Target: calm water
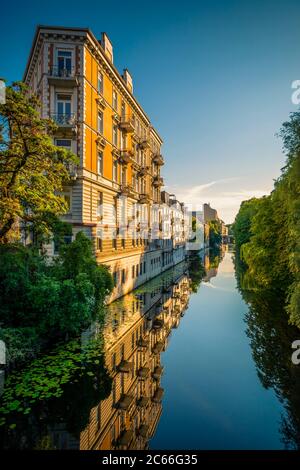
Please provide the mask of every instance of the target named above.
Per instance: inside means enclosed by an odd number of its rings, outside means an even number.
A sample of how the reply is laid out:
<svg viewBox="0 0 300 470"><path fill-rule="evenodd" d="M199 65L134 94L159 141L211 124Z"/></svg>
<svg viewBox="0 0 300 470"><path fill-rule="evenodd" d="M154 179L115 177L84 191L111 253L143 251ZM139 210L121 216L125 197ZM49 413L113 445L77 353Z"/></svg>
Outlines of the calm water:
<svg viewBox="0 0 300 470"><path fill-rule="evenodd" d="M239 270L235 276L234 257L233 253L226 252L219 256L205 254L202 260L207 271L201 283L201 267L197 258L193 265L182 263L111 305L107 311L104 325L96 324L83 334L79 341L53 352L47 360L40 358L27 369L6 380L6 423L0 429L3 448L61 449L65 448L104 449L275 449L300 447L300 367L290 365L291 343L297 336L297 331L287 326L280 302L273 295L249 293L243 286L244 276ZM16 383L23 391L24 397L15 397Z"/></svg>

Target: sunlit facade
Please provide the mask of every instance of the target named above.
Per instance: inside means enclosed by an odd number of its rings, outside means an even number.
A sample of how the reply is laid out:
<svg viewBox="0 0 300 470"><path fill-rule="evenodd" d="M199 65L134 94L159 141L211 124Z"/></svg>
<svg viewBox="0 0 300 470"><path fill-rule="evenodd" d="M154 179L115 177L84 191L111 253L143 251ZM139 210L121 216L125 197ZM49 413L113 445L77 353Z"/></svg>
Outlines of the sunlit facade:
<svg viewBox="0 0 300 470"><path fill-rule="evenodd" d="M92 239L97 261L109 266L114 277L116 286L110 300L121 296L184 259L187 233L186 208L173 198L171 211L166 212L161 206L161 189L164 183L161 172L164 161L161 152L162 139L152 125L148 117L133 95L133 79L126 68L121 76L113 64L113 47L107 35L103 32L99 41L88 29L39 27L36 33L24 76L24 80L41 99L41 115L46 118L50 117L56 122L58 127L55 138L55 144L71 149L81 159L78 167L70 168L72 180L64 189L63 194L70 210L63 218L72 224L74 236L79 231L83 231ZM170 233L163 234L162 223L167 212L169 217ZM55 255L56 248L53 242L48 248L49 256Z"/></svg>

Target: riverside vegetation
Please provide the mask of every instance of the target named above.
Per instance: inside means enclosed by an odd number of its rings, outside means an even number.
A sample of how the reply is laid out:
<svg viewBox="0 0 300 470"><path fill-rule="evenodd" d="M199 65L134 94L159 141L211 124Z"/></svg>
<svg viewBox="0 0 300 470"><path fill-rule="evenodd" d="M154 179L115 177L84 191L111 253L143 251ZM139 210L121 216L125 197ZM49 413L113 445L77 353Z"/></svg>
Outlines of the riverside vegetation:
<svg viewBox="0 0 300 470"><path fill-rule="evenodd" d="M73 242L69 244L63 242L71 233L71 226L60 221L60 216L67 212L68 205L61 192L64 184L70 180L69 170L70 165L79 163L77 157L69 151L53 144L51 138L57 128L52 121L40 118L38 110L40 105L37 97L28 93L27 89L21 82L6 88L6 103L0 106L0 337L6 344L8 355L8 366L19 364L60 341L75 337L100 313L106 297L113 289L113 279L107 268L96 263L93 253L91 241L80 231ZM44 243L48 243L52 237L59 247L59 253L55 260L49 260L43 250ZM18 242L21 236L31 241L24 246Z"/></svg>
<svg viewBox="0 0 300 470"><path fill-rule="evenodd" d="M251 199L242 203L239 212L236 217L233 229L238 255L247 268L243 276L243 286L249 290L267 290L276 292L278 299L282 298L290 323L300 328L300 111L291 114L290 120L284 123L280 131L287 160L279 178L275 181L274 189L269 196Z"/></svg>

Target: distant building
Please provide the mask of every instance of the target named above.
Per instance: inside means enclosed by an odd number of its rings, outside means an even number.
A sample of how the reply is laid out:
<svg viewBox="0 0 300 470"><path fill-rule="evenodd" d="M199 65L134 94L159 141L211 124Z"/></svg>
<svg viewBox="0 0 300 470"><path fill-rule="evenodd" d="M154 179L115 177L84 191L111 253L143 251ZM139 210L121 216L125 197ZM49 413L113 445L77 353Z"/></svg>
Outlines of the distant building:
<svg viewBox="0 0 300 470"><path fill-rule="evenodd" d="M205 203L203 206L204 223L208 223L212 221L219 220L219 217L217 211L218 210L212 209L209 203Z"/></svg>

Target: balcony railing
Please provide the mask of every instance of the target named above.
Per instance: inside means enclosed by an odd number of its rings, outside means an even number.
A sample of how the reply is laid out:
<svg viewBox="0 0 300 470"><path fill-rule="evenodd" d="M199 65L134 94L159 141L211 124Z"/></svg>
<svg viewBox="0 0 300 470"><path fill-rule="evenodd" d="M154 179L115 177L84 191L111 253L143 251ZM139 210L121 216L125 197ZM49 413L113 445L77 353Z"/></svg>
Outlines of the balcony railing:
<svg viewBox="0 0 300 470"><path fill-rule="evenodd" d="M132 116L128 115L122 115L120 119L119 125L120 129L126 132L134 132L134 122Z"/></svg>
<svg viewBox="0 0 300 470"><path fill-rule="evenodd" d="M139 141L139 147L143 150L145 150L151 147L150 140L149 138L145 136L145 137L140 138Z"/></svg>
<svg viewBox="0 0 300 470"><path fill-rule="evenodd" d="M50 116L53 121L60 127L69 127L71 128L76 126L76 114L74 113L62 113L64 114L58 113L52 113Z"/></svg>
<svg viewBox="0 0 300 470"><path fill-rule="evenodd" d="M119 159L120 159L122 163L128 164L131 160L133 157L133 151L128 149L124 149L120 151L120 155Z"/></svg>
<svg viewBox="0 0 300 470"><path fill-rule="evenodd" d="M67 68L63 68L59 66L51 66L49 70L49 74L51 77L68 78L74 78L75 76L75 68L73 67Z"/></svg>
<svg viewBox="0 0 300 470"><path fill-rule="evenodd" d="M153 161L154 163L158 165L164 165L164 159L162 155L160 154L156 154L155 156L154 154Z"/></svg>
<svg viewBox="0 0 300 470"><path fill-rule="evenodd" d="M140 204L145 204L149 203L150 199L148 194L142 193L144 194L140 194L139 200Z"/></svg>
<svg viewBox="0 0 300 470"><path fill-rule="evenodd" d="M152 398L152 401L155 403L160 403L162 399L164 393L164 389L163 389L159 387L155 392Z"/></svg>
<svg viewBox="0 0 300 470"><path fill-rule="evenodd" d="M120 191L119 191L121 195L126 196L127 196L131 195L133 190L131 185L127 184L121 184L120 187Z"/></svg>
<svg viewBox="0 0 300 470"><path fill-rule="evenodd" d="M163 186L164 182L163 178L160 176L155 176L153 179L153 185L154 187L158 187Z"/></svg>
<svg viewBox="0 0 300 470"><path fill-rule="evenodd" d="M78 83L75 68L73 67L64 68L59 66L52 66L49 68L48 79L50 84L59 86L68 87L73 87L77 85Z"/></svg>
<svg viewBox="0 0 300 470"><path fill-rule="evenodd" d="M141 166L141 168L139 168L138 173L139 176L144 176L148 173L149 169L149 166Z"/></svg>

